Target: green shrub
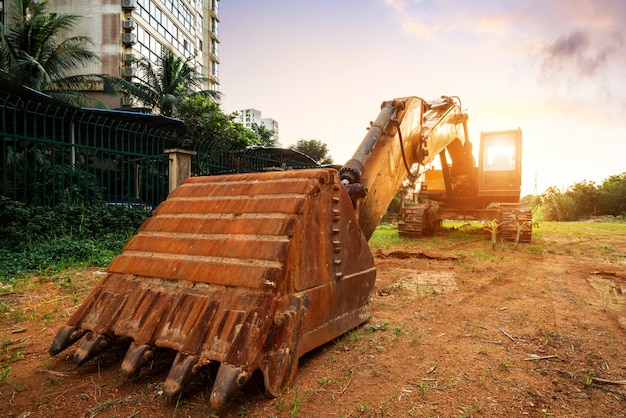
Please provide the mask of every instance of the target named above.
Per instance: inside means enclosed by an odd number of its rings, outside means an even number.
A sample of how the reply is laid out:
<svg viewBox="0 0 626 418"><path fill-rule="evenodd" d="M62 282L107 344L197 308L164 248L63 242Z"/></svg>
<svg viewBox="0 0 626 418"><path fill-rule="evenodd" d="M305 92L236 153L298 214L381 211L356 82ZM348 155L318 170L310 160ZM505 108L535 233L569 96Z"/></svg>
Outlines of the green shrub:
<svg viewBox="0 0 626 418"><path fill-rule="evenodd" d="M0 234L3 238L0 244L0 280L9 281L14 277L31 272L49 270L55 271L72 266L83 266L87 265L104 266L108 265L116 254L120 253L124 244L151 212L146 210L132 207L102 205L96 206L60 205L54 208L40 207L29 207L21 203L0 196Z"/></svg>

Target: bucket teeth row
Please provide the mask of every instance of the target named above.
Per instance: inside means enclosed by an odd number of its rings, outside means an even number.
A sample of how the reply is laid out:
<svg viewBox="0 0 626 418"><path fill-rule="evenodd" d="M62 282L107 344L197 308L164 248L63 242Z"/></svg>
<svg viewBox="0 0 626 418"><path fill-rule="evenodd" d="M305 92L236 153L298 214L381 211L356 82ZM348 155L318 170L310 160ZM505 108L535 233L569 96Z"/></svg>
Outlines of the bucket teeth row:
<svg viewBox="0 0 626 418"><path fill-rule="evenodd" d="M130 377L140 368L154 358L155 354L154 347L147 344L139 345L133 341L128 349L121 366L121 374L126 378Z"/></svg>
<svg viewBox="0 0 626 418"><path fill-rule="evenodd" d="M82 338L79 343L73 358L73 362L77 365L81 365L92 358L109 348L110 344L110 339L104 335L90 332Z"/></svg>

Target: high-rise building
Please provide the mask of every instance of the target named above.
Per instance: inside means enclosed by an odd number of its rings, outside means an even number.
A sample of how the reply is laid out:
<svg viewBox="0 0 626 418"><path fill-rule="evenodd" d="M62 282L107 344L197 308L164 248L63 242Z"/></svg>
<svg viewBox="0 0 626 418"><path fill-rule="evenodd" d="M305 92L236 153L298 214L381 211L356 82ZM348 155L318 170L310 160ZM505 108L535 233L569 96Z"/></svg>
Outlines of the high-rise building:
<svg viewBox="0 0 626 418"><path fill-rule="evenodd" d="M82 17L72 35L84 35L94 40L94 51L103 61L81 70L82 74L93 73L111 74L131 78L137 73L132 60L144 57L155 63L160 56L163 46L169 46L183 58L191 58L190 65L210 80L206 89L218 90L219 80L218 68L219 64L218 51L219 42L218 31L219 20L218 13L219 0L49 0L48 10L52 12L78 15ZM113 107L130 105L130 100L117 98L113 104L111 97L103 96L99 97ZM0 0L0 10L3 20L7 5L11 0Z"/></svg>
<svg viewBox="0 0 626 418"><path fill-rule="evenodd" d="M254 125L262 126L269 130L274 132L272 139L279 141L279 126L277 121L273 119L269 118L262 118L262 112L256 109L251 108L237 111L237 116L235 119L236 122L241 123L245 128L252 129Z"/></svg>

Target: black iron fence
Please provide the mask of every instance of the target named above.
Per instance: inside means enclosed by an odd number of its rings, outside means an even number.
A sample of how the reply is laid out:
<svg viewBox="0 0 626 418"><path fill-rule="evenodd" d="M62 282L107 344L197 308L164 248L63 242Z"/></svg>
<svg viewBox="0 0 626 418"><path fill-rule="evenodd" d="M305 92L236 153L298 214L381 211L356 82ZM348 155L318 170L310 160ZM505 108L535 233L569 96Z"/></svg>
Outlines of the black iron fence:
<svg viewBox="0 0 626 418"><path fill-rule="evenodd" d="M0 78L0 195L34 206L55 206L61 203L87 205L105 204L149 208L155 208L169 194L169 157L163 152L169 148L175 148L184 128L180 120L142 113L78 108L69 106L42 93L6 82ZM213 175L318 167L317 163L306 155L287 149L258 147L254 148L231 147L217 141L201 140L194 143L195 155L192 160L192 176Z"/></svg>
<svg viewBox="0 0 626 418"><path fill-rule="evenodd" d="M194 146L195 155L192 159L192 176L215 175L254 172L260 172L274 170L305 169L319 166L313 159L296 151L280 148L250 147L232 147L226 144L208 140L206 141L197 141Z"/></svg>
<svg viewBox="0 0 626 418"><path fill-rule="evenodd" d="M77 108L66 105L40 93L18 86L11 87L12 91L4 84L0 92L0 195L31 205L54 206L61 203L78 204L107 204L154 207L168 195L168 158L163 152L167 141L173 136L177 126L182 126L181 122L151 115L128 112Z"/></svg>

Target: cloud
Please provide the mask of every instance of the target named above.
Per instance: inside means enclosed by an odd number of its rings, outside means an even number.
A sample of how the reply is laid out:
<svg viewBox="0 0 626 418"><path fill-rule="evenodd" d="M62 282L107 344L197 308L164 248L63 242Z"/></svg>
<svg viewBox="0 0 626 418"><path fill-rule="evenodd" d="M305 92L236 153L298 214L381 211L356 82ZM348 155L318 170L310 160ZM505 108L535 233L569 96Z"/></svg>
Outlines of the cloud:
<svg viewBox="0 0 626 418"><path fill-rule="evenodd" d="M606 36L596 35L592 42L592 35L586 30L577 29L560 36L554 41L546 46L543 56L542 69L544 75L550 78L562 72L576 77L588 78L593 77L601 70L609 66L611 58L616 55L623 45L623 36L617 32L613 32Z"/></svg>

